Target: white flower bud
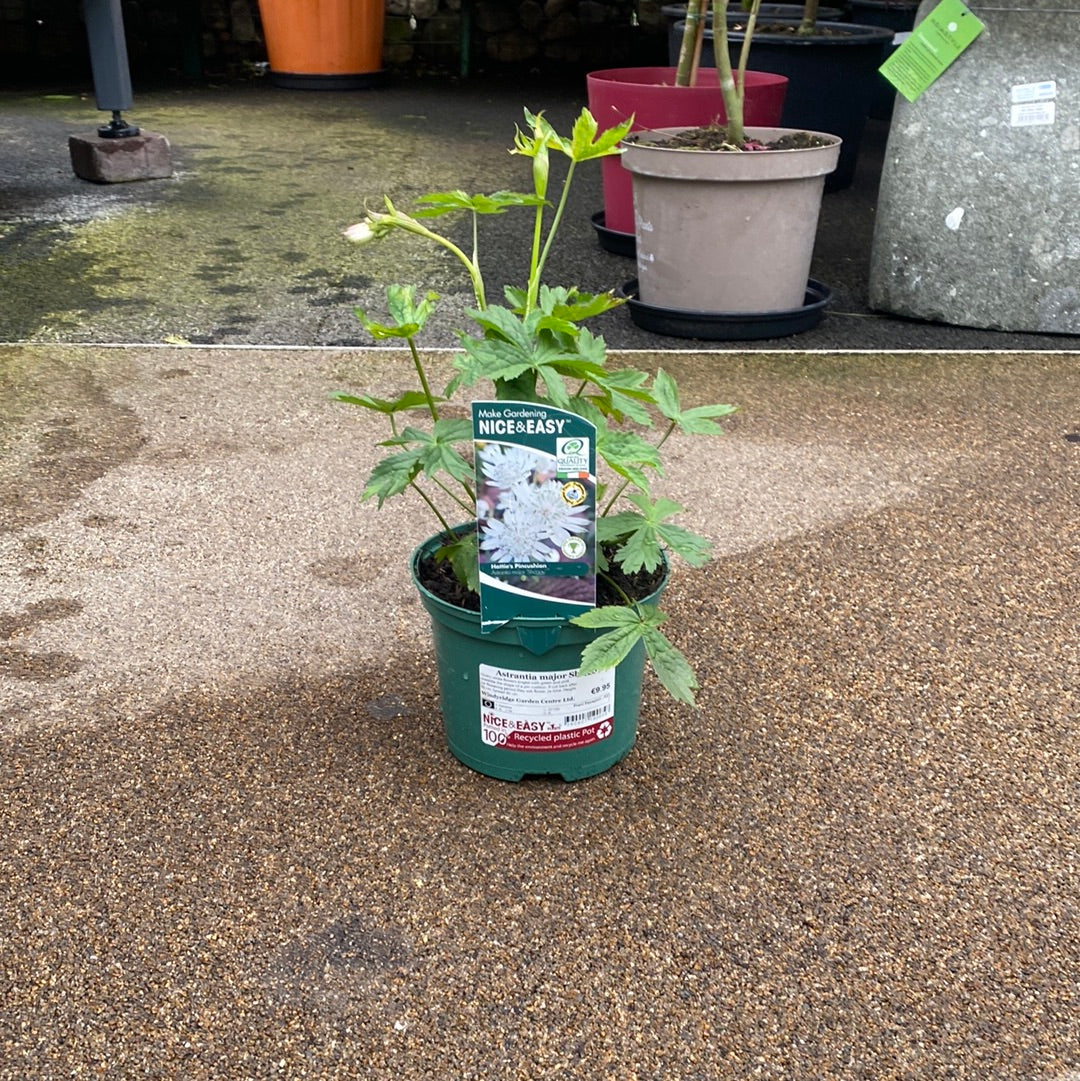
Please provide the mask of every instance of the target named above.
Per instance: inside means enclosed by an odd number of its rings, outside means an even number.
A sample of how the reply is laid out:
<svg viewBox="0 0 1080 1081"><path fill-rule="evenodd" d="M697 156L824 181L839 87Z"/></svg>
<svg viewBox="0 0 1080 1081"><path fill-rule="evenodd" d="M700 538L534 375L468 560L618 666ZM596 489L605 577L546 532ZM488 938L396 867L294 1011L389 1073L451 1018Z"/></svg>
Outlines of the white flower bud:
<svg viewBox="0 0 1080 1081"><path fill-rule="evenodd" d="M345 238L351 242L358 245L362 245L370 242L376 238L376 234L372 227L372 220L369 218L348 227L344 232Z"/></svg>

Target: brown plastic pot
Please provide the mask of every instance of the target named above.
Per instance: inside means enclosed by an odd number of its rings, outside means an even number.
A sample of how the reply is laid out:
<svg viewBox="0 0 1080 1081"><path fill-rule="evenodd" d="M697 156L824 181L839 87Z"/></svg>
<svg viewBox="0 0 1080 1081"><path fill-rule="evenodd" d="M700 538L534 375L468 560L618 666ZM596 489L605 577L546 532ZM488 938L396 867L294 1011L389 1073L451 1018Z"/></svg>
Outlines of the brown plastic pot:
<svg viewBox="0 0 1080 1081"><path fill-rule="evenodd" d="M627 143L621 163L632 175L639 299L648 306L699 312L767 312L800 308L805 302L825 178L837 165L842 140L820 132L827 145L802 149L737 152L675 149L654 145L682 128L640 134ZM746 128L746 137L770 143L788 132L787 128Z"/></svg>
<svg viewBox="0 0 1080 1081"><path fill-rule="evenodd" d="M355 89L370 86L381 81L384 22L384 0L259 0L260 15L270 66L270 80L277 86L298 89Z"/></svg>

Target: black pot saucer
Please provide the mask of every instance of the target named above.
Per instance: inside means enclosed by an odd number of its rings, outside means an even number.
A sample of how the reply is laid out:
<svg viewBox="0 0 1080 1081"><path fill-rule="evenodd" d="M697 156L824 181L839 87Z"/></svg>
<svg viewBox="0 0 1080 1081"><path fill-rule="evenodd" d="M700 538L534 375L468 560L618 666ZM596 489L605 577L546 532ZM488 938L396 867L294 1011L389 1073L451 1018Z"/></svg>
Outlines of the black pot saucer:
<svg viewBox="0 0 1080 1081"><path fill-rule="evenodd" d="M637 299L638 279L631 279L617 291L620 296L627 297L632 322L643 329L670 336L708 340L752 340L787 336L806 331L818 325L832 296L830 288L812 279L808 281L804 305L793 309L756 312L709 312L664 308L644 303Z"/></svg>
<svg viewBox="0 0 1080 1081"><path fill-rule="evenodd" d="M598 240L601 248L611 253L636 259L636 234L619 232L607 228L605 223L606 219L606 213L602 210L592 215L591 220L593 226L597 233Z"/></svg>

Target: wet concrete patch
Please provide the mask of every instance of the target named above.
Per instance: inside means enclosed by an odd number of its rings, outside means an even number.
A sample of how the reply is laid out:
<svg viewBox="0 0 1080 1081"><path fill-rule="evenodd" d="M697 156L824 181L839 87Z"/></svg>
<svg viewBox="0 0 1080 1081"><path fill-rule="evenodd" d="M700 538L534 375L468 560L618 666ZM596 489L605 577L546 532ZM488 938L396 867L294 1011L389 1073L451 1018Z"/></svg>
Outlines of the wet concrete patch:
<svg viewBox="0 0 1080 1081"><path fill-rule="evenodd" d="M361 910L348 913L284 948L270 964L266 978L268 987L293 1007L320 1012L331 1011L341 1016L348 1016L353 1002L358 998L386 999L389 989L387 977L393 975L400 979L411 967L413 955L407 936L395 927L373 925L371 918Z"/></svg>
<svg viewBox="0 0 1080 1081"><path fill-rule="evenodd" d="M108 378L103 377L104 359L71 352L45 357L39 350L6 348L0 356L0 396L4 404L0 420L0 534L49 519L95 479L137 453L146 438L133 410L116 402L107 391L109 382L121 380L126 361L119 353L110 356Z"/></svg>

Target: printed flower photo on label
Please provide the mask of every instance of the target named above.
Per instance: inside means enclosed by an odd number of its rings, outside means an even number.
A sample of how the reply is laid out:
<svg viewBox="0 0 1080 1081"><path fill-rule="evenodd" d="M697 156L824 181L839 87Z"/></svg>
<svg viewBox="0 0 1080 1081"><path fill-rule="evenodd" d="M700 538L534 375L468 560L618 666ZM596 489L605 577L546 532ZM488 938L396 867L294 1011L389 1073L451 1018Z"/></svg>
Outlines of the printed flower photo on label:
<svg viewBox="0 0 1080 1081"><path fill-rule="evenodd" d="M534 449L502 441L476 443L479 556L482 568L502 578L512 577L517 587L572 599L578 587L573 575L586 573L595 547L594 514L595 486L591 479L558 479L555 456Z"/></svg>

